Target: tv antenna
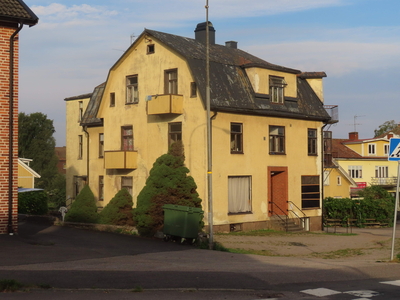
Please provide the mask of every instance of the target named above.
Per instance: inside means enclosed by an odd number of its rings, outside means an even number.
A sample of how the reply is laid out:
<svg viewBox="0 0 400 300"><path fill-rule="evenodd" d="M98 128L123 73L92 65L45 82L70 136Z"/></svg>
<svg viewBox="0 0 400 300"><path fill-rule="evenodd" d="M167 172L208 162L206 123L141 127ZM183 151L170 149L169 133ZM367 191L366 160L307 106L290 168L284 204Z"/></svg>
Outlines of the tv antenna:
<svg viewBox="0 0 400 300"><path fill-rule="evenodd" d="M365 115L354 115L354 121L352 125L354 126L354 132L357 132L356 125L361 125L363 124L359 123L356 122L357 118L361 117L365 117Z"/></svg>
<svg viewBox="0 0 400 300"><path fill-rule="evenodd" d="M130 35L130 44L133 44L134 41L137 36L133 33Z"/></svg>

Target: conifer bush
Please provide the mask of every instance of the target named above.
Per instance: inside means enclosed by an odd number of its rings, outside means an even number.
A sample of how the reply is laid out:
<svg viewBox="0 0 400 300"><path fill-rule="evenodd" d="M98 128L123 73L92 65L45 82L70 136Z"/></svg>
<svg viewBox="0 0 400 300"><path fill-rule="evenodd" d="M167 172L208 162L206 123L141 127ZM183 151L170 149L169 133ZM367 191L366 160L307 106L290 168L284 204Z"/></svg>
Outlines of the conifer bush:
<svg viewBox="0 0 400 300"><path fill-rule="evenodd" d="M128 191L128 190L124 188L119 191L110 202L106 205L99 215L99 223L103 224L118 225L126 225L133 226L133 219L132 208L133 204L132 197Z"/></svg>
<svg viewBox="0 0 400 300"><path fill-rule="evenodd" d="M89 186L87 184L81 191L78 195L75 200L72 204L65 217L65 221L68 222L93 223L97 223L98 217L97 208L95 198Z"/></svg>
<svg viewBox="0 0 400 300"><path fill-rule="evenodd" d="M170 204L201 208L201 200L196 190L197 186L193 178L188 175L189 171L184 165L184 152L182 143L178 142L172 145L168 153L161 156L154 163L144 187L139 194L137 198L137 206L134 210L134 220L136 228L141 236L154 236L154 234L162 229L164 220L163 211L162 207L166 204Z"/></svg>

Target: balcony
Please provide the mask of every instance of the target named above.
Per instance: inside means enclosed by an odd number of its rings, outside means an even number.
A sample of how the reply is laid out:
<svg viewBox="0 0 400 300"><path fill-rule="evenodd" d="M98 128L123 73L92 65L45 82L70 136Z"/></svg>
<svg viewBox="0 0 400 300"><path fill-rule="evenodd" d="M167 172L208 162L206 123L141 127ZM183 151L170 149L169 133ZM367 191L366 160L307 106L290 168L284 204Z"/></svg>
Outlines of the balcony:
<svg viewBox="0 0 400 300"><path fill-rule="evenodd" d="M397 185L397 177L388 177L384 178L380 177L371 177L371 185L375 185L388 187L392 187Z"/></svg>
<svg viewBox="0 0 400 300"><path fill-rule="evenodd" d="M137 151L126 151L123 150L119 151L105 151L104 153L104 157L105 169L137 169L137 158L138 154Z"/></svg>
<svg viewBox="0 0 400 300"><path fill-rule="evenodd" d="M183 96L181 95L166 94L163 95L148 96L149 98L147 102L147 115L172 114L183 114Z"/></svg>
<svg viewBox="0 0 400 300"><path fill-rule="evenodd" d="M338 105L324 105L324 107L327 112L331 118L331 120L327 123L332 124L337 123L339 122L338 111Z"/></svg>

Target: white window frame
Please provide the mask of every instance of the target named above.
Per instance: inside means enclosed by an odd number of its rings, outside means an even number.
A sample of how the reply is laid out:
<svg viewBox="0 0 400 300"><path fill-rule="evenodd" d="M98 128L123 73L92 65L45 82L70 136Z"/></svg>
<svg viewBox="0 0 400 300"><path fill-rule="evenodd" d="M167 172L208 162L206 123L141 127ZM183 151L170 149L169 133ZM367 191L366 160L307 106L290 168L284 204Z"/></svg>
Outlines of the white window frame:
<svg viewBox="0 0 400 300"><path fill-rule="evenodd" d="M330 171L324 171L324 186L329 186L330 184L330 179L329 174L330 176Z"/></svg>
<svg viewBox="0 0 400 300"><path fill-rule="evenodd" d="M359 179L363 178L362 175L362 166L348 166L348 172L350 177L353 178Z"/></svg>
<svg viewBox="0 0 400 300"><path fill-rule="evenodd" d="M138 75L132 75L126 77L126 104L136 104L139 102L138 87Z"/></svg>
<svg viewBox="0 0 400 300"><path fill-rule="evenodd" d="M372 143L368 144L368 155L376 155L376 145L375 143Z"/></svg>
<svg viewBox="0 0 400 300"><path fill-rule="evenodd" d="M252 209L252 176L228 176L228 213L230 214L247 213L251 213Z"/></svg>
<svg viewBox="0 0 400 300"><path fill-rule="evenodd" d="M283 77L271 76L269 76L269 81L270 101L273 103L278 103L283 104L284 102L284 88L288 85Z"/></svg>
<svg viewBox="0 0 400 300"><path fill-rule="evenodd" d="M375 166L375 177L378 178L388 178L389 176L389 167L387 166Z"/></svg>
<svg viewBox="0 0 400 300"><path fill-rule="evenodd" d="M390 145L388 144L384 144L384 153L387 157L389 155Z"/></svg>

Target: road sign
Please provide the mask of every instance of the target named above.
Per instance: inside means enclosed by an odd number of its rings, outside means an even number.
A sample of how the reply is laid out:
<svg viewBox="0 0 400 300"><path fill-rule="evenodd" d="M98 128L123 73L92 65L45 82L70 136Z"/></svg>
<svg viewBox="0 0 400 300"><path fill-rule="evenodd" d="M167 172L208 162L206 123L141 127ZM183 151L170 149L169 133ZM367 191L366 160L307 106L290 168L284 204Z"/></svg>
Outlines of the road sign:
<svg viewBox="0 0 400 300"><path fill-rule="evenodd" d="M389 147L389 151L388 160L391 161L400 161L400 138L391 138L390 141Z"/></svg>

